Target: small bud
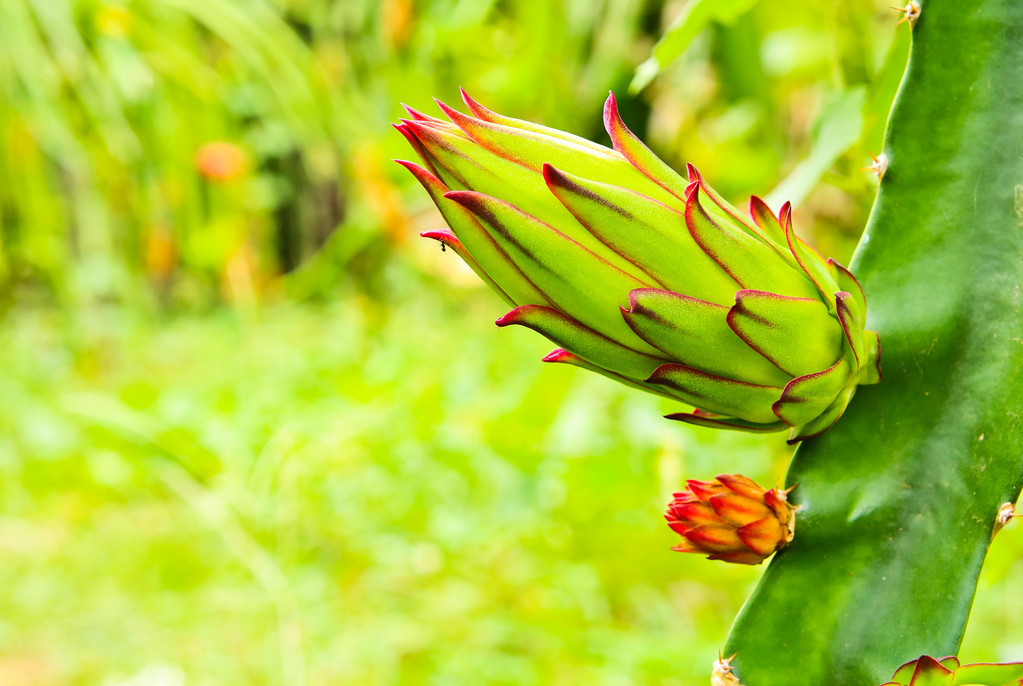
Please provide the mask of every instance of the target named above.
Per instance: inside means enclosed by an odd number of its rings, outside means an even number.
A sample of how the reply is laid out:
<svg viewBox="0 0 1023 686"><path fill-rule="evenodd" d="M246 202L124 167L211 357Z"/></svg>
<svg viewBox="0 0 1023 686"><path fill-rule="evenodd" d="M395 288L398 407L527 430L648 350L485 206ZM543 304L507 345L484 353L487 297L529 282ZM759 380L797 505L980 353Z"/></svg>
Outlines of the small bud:
<svg viewBox="0 0 1023 686"><path fill-rule="evenodd" d="M791 541L794 534L794 508L787 502L787 492L776 489L765 490L749 478L739 475L719 475L714 482L689 480L685 490L676 494L665 515L669 527L684 538L684 542L671 548L676 551L707 554L709 559L752 565L758 564Z"/></svg>

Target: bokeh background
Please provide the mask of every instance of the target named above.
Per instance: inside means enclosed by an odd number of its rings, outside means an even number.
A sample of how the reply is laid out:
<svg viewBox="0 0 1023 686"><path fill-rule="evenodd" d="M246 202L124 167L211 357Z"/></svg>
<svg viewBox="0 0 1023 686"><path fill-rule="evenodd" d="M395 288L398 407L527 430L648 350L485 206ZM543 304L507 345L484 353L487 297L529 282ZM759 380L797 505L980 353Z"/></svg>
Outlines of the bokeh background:
<svg viewBox="0 0 1023 686"><path fill-rule="evenodd" d="M692 160L723 194L738 201L753 193L795 202L797 229L825 253L847 263L867 216L877 182L860 168L881 148L884 122L905 63L910 33L883 1L587 0L1 0L0 25L0 685L142 686L241 684L517 684L706 684L713 658L761 569L722 565L668 551L674 541L660 514L683 480L739 470L770 484L781 478L790 452L782 436L756 437L690 428L660 418L676 408L581 371L539 364L550 345L530 331L493 329L502 307L452 255L416 234L442 225L426 195L391 159L413 154L388 123L403 115L399 101L433 113L433 95L455 103L460 84L489 107L607 142L599 113L608 89L615 89L628 124L676 168ZM1023 541L1018 526L1002 533L990 556L963 656L968 659L1019 658L1023 652Z"/></svg>

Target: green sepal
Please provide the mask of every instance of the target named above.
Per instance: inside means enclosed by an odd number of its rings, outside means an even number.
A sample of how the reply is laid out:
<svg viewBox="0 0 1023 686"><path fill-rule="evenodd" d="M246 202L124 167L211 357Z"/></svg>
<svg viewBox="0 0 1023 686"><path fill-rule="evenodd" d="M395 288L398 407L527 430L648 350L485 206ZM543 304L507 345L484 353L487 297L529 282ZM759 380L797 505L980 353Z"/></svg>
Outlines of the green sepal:
<svg viewBox="0 0 1023 686"><path fill-rule="evenodd" d="M651 384L667 386L677 391L679 395L698 408L712 413L732 416L755 423L772 424L777 423L777 418L771 410L771 406L780 396L782 388L748 383L718 376L680 364L666 364L658 368L646 381Z"/></svg>
<svg viewBox="0 0 1023 686"><path fill-rule="evenodd" d="M538 305L526 305L516 308L495 321L498 326L520 325L533 329L556 344L593 364L637 381L645 379L660 365L669 361L662 358L650 356L627 347L586 327L576 320L554 308Z"/></svg>
<svg viewBox="0 0 1023 686"><path fill-rule="evenodd" d="M830 257L827 261L839 290L849 293L856 300L862 315L865 321L867 310L867 304L865 294L859 282L851 272L835 260Z"/></svg>
<svg viewBox="0 0 1023 686"><path fill-rule="evenodd" d="M586 138L531 122L503 115L488 109L470 97L466 91L460 88L460 95L465 105L477 119L543 135L562 140L569 143L588 148L599 153L609 152L609 149Z"/></svg>
<svg viewBox="0 0 1023 686"><path fill-rule="evenodd" d="M650 150L625 124L618 111L614 94L610 93L605 103L603 115L605 128L611 139L615 151L623 155L626 160L648 178L673 196L677 202L667 204L683 209L684 205L687 180Z"/></svg>
<svg viewBox="0 0 1023 686"><path fill-rule="evenodd" d="M454 123L435 117L425 114L409 106L402 103L402 107L406 110L407 114L415 121L426 123L432 126L460 136L464 138L468 138L467 134L460 130Z"/></svg>
<svg viewBox="0 0 1023 686"><path fill-rule="evenodd" d="M417 164L402 160L394 160L410 171L428 193L458 240L485 275L480 275L513 305L526 304L549 304L549 300L515 265L506 253L485 230L470 212L460 205L443 196L449 190L439 179ZM470 267L476 268L466 260ZM461 257L460 252L452 245Z"/></svg>
<svg viewBox="0 0 1023 686"><path fill-rule="evenodd" d="M780 257L795 266L795 263L784 242L778 243L770 239L757 223L753 221L728 202L714 189L707 183L693 164L687 164L687 171L690 181L690 185L697 184L703 197L708 199L702 208L719 221L732 226L755 238L769 247Z"/></svg>
<svg viewBox="0 0 1023 686"><path fill-rule="evenodd" d="M840 359L831 366L821 371L805 375L790 381L785 387L780 399L773 406L773 411L776 416L790 426L796 427L810 422L827 410L847 383L850 371L848 363L844 359Z"/></svg>
<svg viewBox="0 0 1023 686"><path fill-rule="evenodd" d="M834 294L836 302L836 312L848 345L848 349L851 353L853 358L851 365L858 370L868 363L864 341L863 317L855 300L849 293L839 291Z"/></svg>
<svg viewBox="0 0 1023 686"><path fill-rule="evenodd" d="M544 134L494 123L466 115L437 100L438 105L452 121L457 126L480 145L501 156L539 173L545 162L574 174L583 174L602 182L633 188L657 200L682 207L677 198L649 180L622 156L607 148L601 150Z"/></svg>
<svg viewBox="0 0 1023 686"><path fill-rule="evenodd" d="M863 342L867 357L868 362L864 367L865 374L859 381L860 384L869 385L878 383L882 380L881 357L881 344L879 335L876 331L866 330L863 333Z"/></svg>
<svg viewBox="0 0 1023 686"><path fill-rule="evenodd" d="M770 386L783 386L791 380L792 375L786 374L744 343L730 328L726 319L730 308L673 292L655 289L637 289L629 292L629 309L623 309L622 314L627 324L640 337L675 360L709 373L755 384Z"/></svg>
<svg viewBox="0 0 1023 686"><path fill-rule="evenodd" d="M914 660L902 665L893 676L893 682L907 686L912 678L918 660Z"/></svg>
<svg viewBox="0 0 1023 686"><path fill-rule="evenodd" d="M780 421L769 424L756 423L736 418L698 411L691 413L682 412L665 415L665 418L697 426L754 433L768 433L775 432L789 428L787 424Z"/></svg>
<svg viewBox="0 0 1023 686"><path fill-rule="evenodd" d="M933 658L925 656L917 660L915 668L909 683L912 686L951 686L954 676L954 672Z"/></svg>
<svg viewBox="0 0 1023 686"><path fill-rule="evenodd" d="M819 371L832 365L842 354L842 330L835 318L831 316L826 305L816 298L793 298L762 291L746 289L735 293L735 304L727 313L727 323L731 330L751 348L791 376L797 377Z"/></svg>
<svg viewBox="0 0 1023 686"><path fill-rule="evenodd" d="M557 227L563 233L623 271L641 279L645 275L631 263L609 249L583 228L550 192L540 172L501 157L472 140L462 138L414 121L405 121L406 125L419 140L430 164L437 170L440 180L453 190L469 190L496 197L514 198L516 207L543 222Z"/></svg>
<svg viewBox="0 0 1023 686"><path fill-rule="evenodd" d="M484 194L468 191L451 191L444 196L464 206L487 228L488 232L509 255L513 261L547 297L553 305L586 326L631 348L653 355L659 355L658 351L638 338L619 315L625 294L636 288L649 286L621 270L559 231L510 204Z"/></svg>
<svg viewBox="0 0 1023 686"><path fill-rule="evenodd" d="M815 437L827 431L840 418L855 392L857 386L853 385L843 389L835 399L823 412L808 423L795 427L787 441L790 446L802 441Z"/></svg>
<svg viewBox="0 0 1023 686"><path fill-rule="evenodd" d="M517 205L533 214L554 221L570 219L570 215L551 198L542 179L536 172L497 155L470 139L435 127L426 122L411 120L402 120L405 127L415 136L431 165L437 170L439 178L452 190L469 189L485 193L490 192L516 198Z"/></svg>
<svg viewBox="0 0 1023 686"><path fill-rule="evenodd" d="M952 682L953 686L981 685L986 686L1004 686L1015 685L1023 680L1023 663L991 664L972 664L961 667L955 671L954 677Z"/></svg>
<svg viewBox="0 0 1023 686"><path fill-rule="evenodd" d="M672 393L667 388L655 386L627 377L591 363L564 349L558 348L542 358L542 362L567 364L600 374L617 382L632 388L674 400L679 400L678 396Z"/></svg>
<svg viewBox="0 0 1023 686"><path fill-rule="evenodd" d="M751 196L749 206L750 215L755 223L766 237L773 243L781 247L788 246L785 234L778 217L770 208L766 202L757 196Z"/></svg>
<svg viewBox="0 0 1023 686"><path fill-rule="evenodd" d="M477 276L493 290L508 304L514 307L515 303L511 297L485 272L479 264L469 253L455 235L447 229L420 232L420 236L438 241L444 247L449 248L463 260Z"/></svg>
<svg viewBox="0 0 1023 686"><path fill-rule="evenodd" d="M629 260L662 287L720 304L731 304L737 284L710 259L693 240L686 227L684 214L631 190L582 178L545 165L542 171L548 186L555 196L589 232L612 250Z"/></svg>
<svg viewBox="0 0 1023 686"><path fill-rule="evenodd" d="M764 290L794 297L813 298L818 296L814 284L782 258L765 242L721 219L710 215L700 202L700 185L694 182L690 185L685 214L687 226L696 243L727 273L744 289Z"/></svg>
<svg viewBox="0 0 1023 686"><path fill-rule="evenodd" d="M795 234L792 224L792 217L791 204L786 202L780 211L779 218L786 237L787 244L792 255L801 269L815 286L820 296L834 308L835 298L834 293L839 289L827 263L818 253Z"/></svg>
<svg viewBox="0 0 1023 686"><path fill-rule="evenodd" d="M397 131L402 134L418 156L422 164L431 175L439 178L439 173L434 165L434 161L425 149L408 124L404 121L399 124L391 124Z"/></svg>

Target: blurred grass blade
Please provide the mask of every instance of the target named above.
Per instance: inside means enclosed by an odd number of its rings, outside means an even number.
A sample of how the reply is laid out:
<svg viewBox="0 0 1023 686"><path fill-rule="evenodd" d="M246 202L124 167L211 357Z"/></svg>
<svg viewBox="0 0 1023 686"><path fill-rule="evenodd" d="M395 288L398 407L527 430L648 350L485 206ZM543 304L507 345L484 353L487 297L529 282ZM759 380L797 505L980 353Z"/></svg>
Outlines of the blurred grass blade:
<svg viewBox="0 0 1023 686"><path fill-rule="evenodd" d="M840 157L860 140L863 130L863 110L866 100L866 88L856 86L840 94L824 107L812 133L812 144L809 156L795 167L792 172L764 198L769 206L778 207L786 201L798 206Z"/></svg>
<svg viewBox="0 0 1023 686"><path fill-rule="evenodd" d="M629 92L637 93L649 85L652 80L679 57L688 47L695 37L713 22L728 24L755 6L758 0L689 0L676 20L669 26L653 48L651 56L638 67L629 86Z"/></svg>

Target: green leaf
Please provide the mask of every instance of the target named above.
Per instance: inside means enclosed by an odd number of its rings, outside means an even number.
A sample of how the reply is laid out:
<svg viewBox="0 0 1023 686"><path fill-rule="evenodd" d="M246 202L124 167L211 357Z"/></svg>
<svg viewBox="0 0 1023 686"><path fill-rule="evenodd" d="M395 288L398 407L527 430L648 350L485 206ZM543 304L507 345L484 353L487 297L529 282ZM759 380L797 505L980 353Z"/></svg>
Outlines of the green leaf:
<svg viewBox="0 0 1023 686"><path fill-rule="evenodd" d="M1023 480L1023 427L1019 401L1023 394L1023 292L1023 209L1017 199L1023 188L1023 158L1014 142L1023 137L1023 91L1006 86L1023 82L1023 5L1015 0L928 0L914 29L911 61L889 122L885 151L891 162L852 266L871 304L867 325L879 332L884 346L884 382L860 388L839 423L796 451L786 482L800 484L793 497L802 506L795 540L772 562L733 627L724 654L739 653L732 663L741 682L754 686L875 686L888 680L895 666L923 655L957 653L1000 504L1017 500Z"/></svg>

